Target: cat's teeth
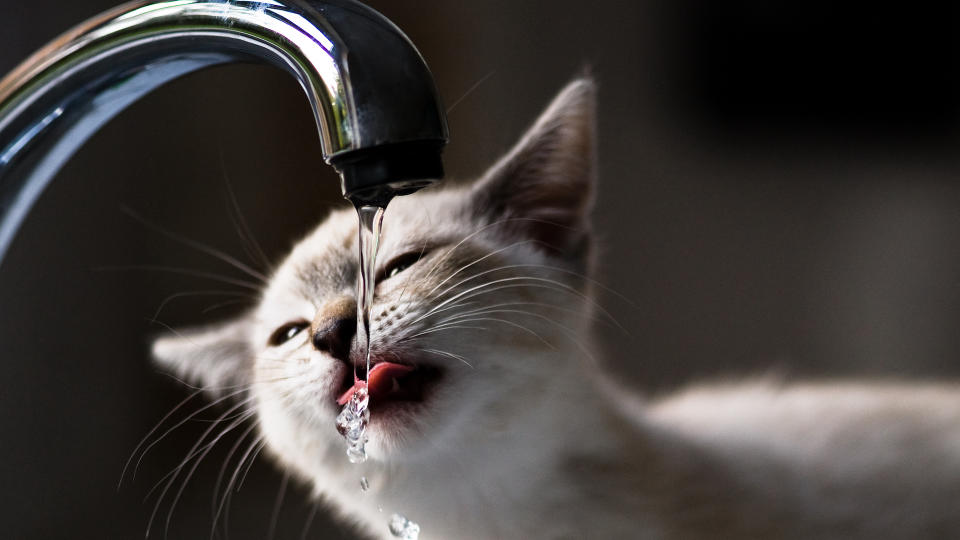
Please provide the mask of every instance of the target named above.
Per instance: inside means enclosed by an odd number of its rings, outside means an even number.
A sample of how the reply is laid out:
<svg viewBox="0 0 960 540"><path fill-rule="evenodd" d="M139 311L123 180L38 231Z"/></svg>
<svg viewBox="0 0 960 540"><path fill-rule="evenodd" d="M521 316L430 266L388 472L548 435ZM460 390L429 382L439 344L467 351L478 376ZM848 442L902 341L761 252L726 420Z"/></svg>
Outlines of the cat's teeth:
<svg viewBox="0 0 960 540"><path fill-rule="evenodd" d="M391 392L395 392L399 390L400 388L399 382L398 382L396 378L392 378L392 383Z"/></svg>

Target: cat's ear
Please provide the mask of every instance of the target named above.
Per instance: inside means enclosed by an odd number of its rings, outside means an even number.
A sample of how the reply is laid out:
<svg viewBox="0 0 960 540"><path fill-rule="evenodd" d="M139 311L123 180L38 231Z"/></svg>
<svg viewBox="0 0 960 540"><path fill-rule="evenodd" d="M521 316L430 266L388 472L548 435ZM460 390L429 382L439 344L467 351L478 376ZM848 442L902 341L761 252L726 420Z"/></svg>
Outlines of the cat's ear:
<svg viewBox="0 0 960 540"><path fill-rule="evenodd" d="M570 258L586 258L589 247L589 214L592 209L596 176L596 88L592 79L582 78L573 81L562 90L516 145L489 170L473 187L471 197L474 212L487 222L502 221L505 229L534 240L544 248Z"/></svg>
<svg viewBox="0 0 960 540"><path fill-rule="evenodd" d="M240 389L251 382L254 355L248 338L254 324L249 316L212 326L175 333L155 340L152 349L153 356L158 364L189 383L194 384L215 395L227 394Z"/></svg>

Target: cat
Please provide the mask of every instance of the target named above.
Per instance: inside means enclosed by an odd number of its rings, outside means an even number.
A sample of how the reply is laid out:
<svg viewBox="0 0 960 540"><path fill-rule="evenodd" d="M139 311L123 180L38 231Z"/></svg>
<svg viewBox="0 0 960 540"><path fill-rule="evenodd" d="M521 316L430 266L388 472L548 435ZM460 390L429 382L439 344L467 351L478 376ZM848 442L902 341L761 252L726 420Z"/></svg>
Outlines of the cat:
<svg viewBox="0 0 960 540"><path fill-rule="evenodd" d="M234 396L252 415L269 454L364 535L390 539L389 515L396 511L421 524L423 539L477 538L944 538L960 534L960 389L955 385L843 382L788 384L770 380L695 386L664 397L644 397L608 380L591 337L594 320L606 315L595 299L592 274L596 249L590 224L596 181L596 84L586 77L567 84L515 146L474 183L435 187L392 200L385 215L371 323L372 359L368 462L351 465L334 421L353 384L353 365L363 362L362 342L356 337L357 217L352 208L335 211L311 234L297 244L270 279L256 308L234 320L157 339L152 350L161 365L218 396ZM361 493L361 475L370 485Z"/></svg>

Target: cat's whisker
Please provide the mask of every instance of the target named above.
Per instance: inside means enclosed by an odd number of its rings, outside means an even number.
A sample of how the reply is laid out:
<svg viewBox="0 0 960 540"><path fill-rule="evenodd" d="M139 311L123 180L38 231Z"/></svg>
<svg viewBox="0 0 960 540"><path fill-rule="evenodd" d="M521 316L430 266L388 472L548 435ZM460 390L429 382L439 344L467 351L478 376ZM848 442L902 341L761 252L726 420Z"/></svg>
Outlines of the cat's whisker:
<svg viewBox="0 0 960 540"><path fill-rule="evenodd" d="M438 260L423 279L425 281L432 276L433 272L455 252L460 247L469 240L475 236L488 230L493 227L515 222L533 222L547 224L567 229L571 228L557 223L533 218L517 217L509 217L496 220L480 227L463 238ZM533 241L555 249L555 247L541 241Z"/></svg>
<svg viewBox="0 0 960 540"><path fill-rule="evenodd" d="M404 284L404 286L397 300L398 305L402 300L404 295L410 282L408 279ZM427 244L427 240L425 238L418 256L418 260L422 258L425 248Z"/></svg>
<svg viewBox="0 0 960 540"><path fill-rule="evenodd" d="M623 301L633 308L638 308L635 302L623 294L599 281L579 272L553 265L533 263L523 263L503 266L490 270L490 272L510 268L536 268L558 272L573 276L595 285L604 291L614 296ZM464 269L494 254L528 243L546 245L544 242L534 239L527 239L529 240L520 241L499 249L480 258L466 265L452 274L430 291L431 294L444 283ZM485 273L481 273L474 276L482 275Z"/></svg>
<svg viewBox="0 0 960 540"><path fill-rule="evenodd" d="M233 456L240 448L247 436L256 428L256 424L251 424L236 440L227 452L227 454L223 459L223 463L220 467L220 471L217 474L217 479L213 486L213 496L210 502L210 511L211 521L210 538L212 539L216 530L217 524L217 520L220 516L217 496L220 491L220 486L223 485L223 480L227 473L227 469Z"/></svg>
<svg viewBox="0 0 960 540"><path fill-rule="evenodd" d="M459 303L455 302L460 297L452 297L433 306L415 319L407 324L412 326L420 322L437 313L458 307ZM469 300L467 297L464 301ZM451 301L454 304L450 305Z"/></svg>
<svg viewBox="0 0 960 540"><path fill-rule="evenodd" d="M199 290L195 291L185 291L172 294L163 299L151 318L155 319L158 318L161 312L166 305L172 301L178 298L198 296L243 296L247 299L251 300L255 300L256 296L241 292L225 290Z"/></svg>
<svg viewBox="0 0 960 540"><path fill-rule="evenodd" d="M307 381L298 380L298 384L280 391L272 396L272 398L286 404L297 406L296 402L292 400L303 387L310 387L318 382L319 377L316 377Z"/></svg>
<svg viewBox="0 0 960 540"><path fill-rule="evenodd" d="M519 314L540 317L544 317L544 316L532 311L528 310L514 309L493 308L485 310L475 310L471 313L466 313L454 315L447 318L451 322L456 322L463 319L480 315L484 315L500 313L506 313Z"/></svg>
<svg viewBox="0 0 960 540"><path fill-rule="evenodd" d="M171 326L157 319L145 318L144 320L152 324L156 324L164 328L179 338L183 339L187 341L193 341L190 337L180 332Z"/></svg>
<svg viewBox="0 0 960 540"><path fill-rule="evenodd" d="M495 309L504 307L527 306L535 306L540 307L573 313L580 313L579 311L561 306L542 302L506 302L484 306L470 310L463 311L455 313L438 322L441 323L461 316L481 313L491 309Z"/></svg>
<svg viewBox="0 0 960 540"><path fill-rule="evenodd" d="M221 146L219 154L223 179L231 205L232 211L231 220L235 227L244 247L245 251L250 258L263 264L263 268L271 272L275 269L252 233L240 208L234 189L227 173L226 165Z"/></svg>
<svg viewBox="0 0 960 540"><path fill-rule="evenodd" d="M259 373L274 373L278 372L286 375L270 379L259 380L252 384L269 384L283 381L299 377L307 370L309 370L308 366L300 367L294 358L294 362L287 360L276 360L270 365L257 367ZM258 362L264 360L257 358Z"/></svg>
<svg viewBox="0 0 960 540"><path fill-rule="evenodd" d="M284 500L291 474L289 470L286 470L283 475L271 514L267 536L268 540L273 540L275 536L280 514Z"/></svg>
<svg viewBox="0 0 960 540"><path fill-rule="evenodd" d="M219 470L213 489L213 494L211 502L211 532L210 536L211 540L215 535L218 517L219 517L218 504L218 495L228 467L231 460L245 439L256 428L257 424L253 422L237 439L228 451Z"/></svg>
<svg viewBox="0 0 960 540"><path fill-rule="evenodd" d="M554 345L541 336L536 332L529 328L521 324L504 319L492 317L478 317L476 318L472 318L464 319L457 322L479 322L486 321L503 323L517 328L526 332L532 335L542 342L543 344L552 349L555 349Z"/></svg>
<svg viewBox="0 0 960 540"><path fill-rule="evenodd" d="M566 326L548 317L536 313L516 310L517 312L536 317L561 329L568 339L570 339L587 357L595 365L599 365L595 357L588 347L577 337L578 333Z"/></svg>
<svg viewBox="0 0 960 540"><path fill-rule="evenodd" d="M496 272L513 268L519 265L503 265L480 272L464 279L446 288L446 289L436 296L436 298L441 298L451 291L477 278ZM494 282L487 282L491 284ZM429 294L424 296L430 296Z"/></svg>
<svg viewBox="0 0 960 540"><path fill-rule="evenodd" d="M528 263L504 265L480 272L462 280L446 289L436 297L442 297L450 291L476 278L496 272L504 270L520 268L539 268L568 274L590 282L625 301L632 307L637 307L630 299L603 284L580 273L550 265ZM622 331L626 332L622 325L604 308L593 299L572 287L561 282L540 276L526 276L532 279L536 279L551 282L564 289L579 296L593 305L605 315ZM518 242L487 255L465 266L469 266L488 256L524 243L541 243L533 240ZM465 268L463 267L449 276L427 294L428 297L441 285Z"/></svg>
<svg viewBox="0 0 960 540"><path fill-rule="evenodd" d="M577 333L571 329L561 324L555 320L538 313L522 310L504 310L490 310L489 313L515 313L534 317L545 321L559 327L569 335L577 335Z"/></svg>
<svg viewBox="0 0 960 540"><path fill-rule="evenodd" d="M262 436L255 437L242 456L230 480L227 484L220 499L219 504L217 504L217 495L220 489L224 476L232 458L243 442L257 426L255 422L242 434L231 448L220 469L213 491L213 516L210 535L211 539L215 536L216 528L220 517L228 500L240 469L254 447L262 441ZM224 528L227 529L227 519L225 518Z"/></svg>
<svg viewBox="0 0 960 540"><path fill-rule="evenodd" d="M243 484L247 475L255 462L257 457L262 449L266 445L266 441L260 435L260 442L256 449L248 461L245 469L241 476L236 488L234 491L238 493ZM228 528L230 512L230 506L232 502L233 492L227 495L227 502L224 514L224 528L226 533Z"/></svg>
<svg viewBox="0 0 960 540"><path fill-rule="evenodd" d="M462 300L454 303L447 307L451 309L460 308L464 308L470 306L482 306L481 302L471 301L468 299L466 300ZM481 309L481 307L478 307L474 309ZM439 311L445 311L448 309L444 309Z"/></svg>
<svg viewBox="0 0 960 540"><path fill-rule="evenodd" d="M199 439L195 446L188 451L186 457L175 467L162 476L147 492L143 500L148 499L162 484L180 471L195 457L203 452L210 447L213 443L209 443L202 445L208 434L211 433L218 424L222 423L221 419L231 413L229 411L212 424ZM253 411L247 411L245 414L235 418L221 434L225 434L228 431L241 424L246 420L253 416ZM236 407L230 409L232 412Z"/></svg>
<svg viewBox="0 0 960 540"><path fill-rule="evenodd" d="M455 302L441 308L437 305L437 309L432 309L425 313L423 318L416 321L425 320L432 316L435 316L448 311L457 309L466 306L479 304L476 302L470 302L468 298L461 301Z"/></svg>
<svg viewBox="0 0 960 540"><path fill-rule="evenodd" d="M150 450L174 431L185 424L197 415L204 411L213 407L222 402L242 393L246 389L242 389L222 397L206 405L189 415L167 430L159 437L144 448L143 449L134 467L132 474L131 482L135 480L141 463L143 459ZM144 438L131 455L127 463L124 468L125 473L130 462L149 437L177 410L194 396L198 395L203 390L201 389L179 404L158 423Z"/></svg>
<svg viewBox="0 0 960 540"><path fill-rule="evenodd" d="M582 315L582 311L544 302L506 302L482 307L453 314L439 321L437 324L440 324L454 320L459 317L470 315L489 313L489 310L493 310L504 307L525 306L535 306L560 311L577 315ZM607 323L608 321L593 316L591 319Z"/></svg>
<svg viewBox="0 0 960 540"><path fill-rule="evenodd" d="M307 540L309 533L310 529L312 525L318 509L320 502L318 501L312 505L312 508L308 515L300 536L300 540Z"/></svg>
<svg viewBox="0 0 960 540"><path fill-rule="evenodd" d="M532 312L521 310L509 310L501 309L499 310L489 310L468 315L452 316L451 320L440 324L443 325L457 324L463 321L470 321L474 320L478 317L483 316L499 314L513 314L536 315Z"/></svg>
<svg viewBox="0 0 960 540"><path fill-rule="evenodd" d="M230 223L240 240L240 244L247 258L257 264L261 264L266 269L272 269L269 263L265 258L261 259L262 254L259 250L260 248L252 238L248 238L244 232L242 223L246 223L239 214L235 215L232 211L229 216Z"/></svg>
<svg viewBox="0 0 960 540"><path fill-rule="evenodd" d="M179 489L175 495L165 521L165 526L164 530L166 538L168 533L170 524L177 504L186 488L187 485L201 462L219 441L230 430L225 430L212 441L208 446L207 450L195 460L193 465L184 478ZM238 426L248 418L254 416L252 414L244 419L238 420ZM254 428L258 425L256 422L250 427ZM171 482L176 479L172 478Z"/></svg>
<svg viewBox="0 0 960 540"><path fill-rule="evenodd" d="M534 278L523 276L515 277L502 278L471 287L441 302L413 321L409 324L415 324L421 321L427 317L435 313L440 309L472 293L504 283L525 280L550 281L539 278ZM528 286L526 283L513 286ZM510 288L509 285L503 288ZM471 298L474 296L470 296L466 298Z"/></svg>
<svg viewBox="0 0 960 540"><path fill-rule="evenodd" d="M187 381L175 375L175 374L164 371L159 371L160 374L170 378L189 389L199 391L207 390L205 388L194 385Z"/></svg>
<svg viewBox="0 0 960 540"><path fill-rule="evenodd" d="M206 438L219 423L215 423L205 430L197 442L188 452L188 457L164 478L169 478L159 496L149 519L145 536L149 537L155 517L164 498L181 471L197 453L197 449L201 446ZM210 442L195 461L177 495L177 499L198 465L220 439L227 433L243 422L248 417L244 417L234 421ZM227 416L237 409L246 405L247 399L228 410L222 417ZM165 479L161 479L147 494L148 498ZM169 514L165 527L165 538L169 528ZM250 415L255 414L251 411Z"/></svg>
<svg viewBox="0 0 960 540"><path fill-rule="evenodd" d="M236 492L239 492L242 487L249 472L254 462L266 444L266 440L260 435L260 442L257 448L249 460L247 465L239 480L235 489Z"/></svg>
<svg viewBox="0 0 960 540"><path fill-rule="evenodd" d="M631 299L622 293L610 287L599 281L581 273L557 266L531 263L516 265L521 266L546 269L563 273L582 279L600 288L604 291L616 297L635 309L639 309L639 306Z"/></svg>
<svg viewBox="0 0 960 540"><path fill-rule="evenodd" d="M590 297L582 292L566 284L556 280L539 276L515 276L516 280L523 278L552 284L570 293L575 295L589 303L603 314L622 331L626 333L626 329L622 326L610 312ZM494 272L531 266L526 264L513 264L509 265L505 265L483 271L464 279L448 288L438 295L438 298L443 296L452 289L456 288L465 283L482 276L490 274ZM500 282L503 280L496 280L486 283L491 284ZM538 267L546 267L543 265L531 265ZM514 278L503 278L507 280Z"/></svg>
<svg viewBox="0 0 960 540"><path fill-rule="evenodd" d="M302 375L302 372L289 372L288 366L277 365L277 366L258 367L258 372L262 374L266 374L279 372L280 374L289 373L284 375L259 380L254 383L263 386L280 383L294 379Z"/></svg>
<svg viewBox="0 0 960 540"><path fill-rule="evenodd" d="M571 270L556 266L551 265L528 263L522 264L514 264L502 266L479 273L472 276L441 292L439 296L446 294L449 290L475 278L492 272L516 268L536 268L564 273L578 278L588 282L615 296L626 303L633 308L639 307L633 301L621 293L607 286L602 283L583 274ZM556 282L566 288L568 285ZM599 309L603 306L596 305ZM541 276L529 276L532 277L543 277ZM535 240L530 242L538 243Z"/></svg>
<svg viewBox="0 0 960 540"><path fill-rule="evenodd" d="M503 289L522 287L527 286L523 284L504 285L488 290L475 293L471 297L481 296L490 293ZM436 323L431 326L431 330L439 327L446 328L448 322L453 323L458 322L452 319L462 314L457 313L447 317ZM426 314L427 316L456 308L460 303L456 302L441 309L432 310ZM424 335L431 332L427 331L408 336L410 339ZM537 284L531 286L539 288L546 288L550 289L550 287ZM487 308L480 308L478 312Z"/></svg>
<svg viewBox="0 0 960 540"><path fill-rule="evenodd" d="M197 468L207 455L226 434L234 429L241 424L248 418L252 417L253 415L249 417L245 418L223 432L207 445L207 449L196 459L191 467L173 498L169 511L167 511L167 518L164 524L164 538L168 535L170 528L170 523L173 518L173 514L177 507L177 504L182 496L184 491ZM257 424L254 423L250 428L255 428Z"/></svg>
<svg viewBox="0 0 960 540"><path fill-rule="evenodd" d="M431 297L434 292L458 274L474 265L479 263L488 258L494 256L507 250L512 249L521 245L533 242L533 240L523 240L495 250L473 260L453 272L440 282L424 295L426 297ZM442 293L438 296L441 296L445 293Z"/></svg>
<svg viewBox="0 0 960 540"><path fill-rule="evenodd" d="M468 97L487 80L496 73L496 70L492 70L481 78L471 86L457 99L447 108L446 112L448 116L454 108Z"/></svg>
<svg viewBox="0 0 960 540"><path fill-rule="evenodd" d="M226 263L265 284L267 283L268 279L265 275L240 261L234 257L222 251L197 241L185 237L167 230L147 220L128 207L122 206L122 211L148 228L164 236L215 258Z"/></svg>
<svg viewBox="0 0 960 540"><path fill-rule="evenodd" d="M503 218L479 227L478 229L467 235L443 255L431 268L422 280L425 282L432 276L434 271L438 269L440 265L448 259L456 250L473 237L493 227L514 221L517 218Z"/></svg>
<svg viewBox="0 0 960 540"><path fill-rule="evenodd" d="M596 363L596 359L590 351L588 347L579 340L575 331L564 325L550 318L537 313L521 310L491 310L491 312L507 312L521 314L534 317L545 321L559 328L563 331L567 338L574 342L588 357L592 362ZM519 324L499 318L491 320L514 325ZM536 336L551 348L556 349L554 345L548 342L538 335ZM456 322L472 322L476 319L462 319ZM533 330L526 329L531 332Z"/></svg>
<svg viewBox="0 0 960 540"><path fill-rule="evenodd" d="M210 272L200 271L187 268L165 266L161 265L107 265L94 268L95 271L155 271L201 278L237 286L252 290L259 293L262 289L262 285L258 283L230 277Z"/></svg>
<svg viewBox="0 0 960 540"><path fill-rule="evenodd" d="M172 374L165 372L160 373L169 377L188 388L192 390L205 391L212 393L218 394L223 391L228 390L246 390L253 386L257 382L249 383L243 383L228 385L210 385L202 387L192 384ZM179 336L187 338L178 332Z"/></svg>
<svg viewBox="0 0 960 540"><path fill-rule="evenodd" d="M207 307L201 311L201 314L206 314L215 310L232 305L244 303L250 301L246 298L237 299L229 300L217 303Z"/></svg>
<svg viewBox="0 0 960 540"><path fill-rule="evenodd" d="M426 330L431 330L444 329L448 327L455 326L463 322L462 319L461 321L457 321L443 322L435 324L430 325Z"/></svg>
<svg viewBox="0 0 960 540"><path fill-rule="evenodd" d="M398 343L403 343L422 336L439 331L455 329L471 329L485 331L489 330L489 328L463 325L451 325L453 326L437 327L433 327L409 336L405 336L397 340Z"/></svg>
<svg viewBox="0 0 960 540"><path fill-rule="evenodd" d="M241 410L243 411L236 412L229 416L221 420L215 419L210 419L196 418L191 421L199 423L209 423L226 422L246 415L249 411L245 410Z"/></svg>
<svg viewBox="0 0 960 540"><path fill-rule="evenodd" d="M123 479L133 459L145 443L163 424L167 420L188 402L203 392L203 389L197 389L186 398L179 403L165 415L161 419L141 440L134 449L126 461L121 473L117 486L118 492L122 485Z"/></svg>
<svg viewBox="0 0 960 540"><path fill-rule="evenodd" d="M463 363L472 369L475 367L464 357L447 351L429 348L420 348L420 350L426 352L440 355L449 357L457 360Z"/></svg>
<svg viewBox="0 0 960 540"><path fill-rule="evenodd" d="M587 302L610 320L619 329L626 333L625 328L605 309L587 296L573 288L551 279L532 276L516 276L491 281L468 289L440 303L422 317L413 322L418 322L427 316L445 310L440 308L451 301L460 298L469 299L487 293L509 288L524 287L547 289L572 294ZM533 281L538 283L522 283L497 287L484 292L484 288L489 287L505 282L520 281L524 280Z"/></svg>
<svg viewBox="0 0 960 540"><path fill-rule="evenodd" d="M567 339L574 343L587 358L591 362L593 366L600 366L601 364L596 358L589 347L579 339L578 334L571 329L557 322L547 318L545 320L558 327L566 334Z"/></svg>
<svg viewBox="0 0 960 540"><path fill-rule="evenodd" d="M479 304L476 302L470 302L468 298L462 301L454 303L441 309L440 306L435 306L437 307L428 310L416 319L407 325L413 325L430 317L439 313L460 307Z"/></svg>
<svg viewBox="0 0 960 540"><path fill-rule="evenodd" d="M298 374L291 374L285 376L259 380L250 383L251 388L255 385L267 385L286 381L297 378ZM286 371L284 367L280 366L275 366L273 367L262 367L258 368L260 372L279 371L283 372Z"/></svg>

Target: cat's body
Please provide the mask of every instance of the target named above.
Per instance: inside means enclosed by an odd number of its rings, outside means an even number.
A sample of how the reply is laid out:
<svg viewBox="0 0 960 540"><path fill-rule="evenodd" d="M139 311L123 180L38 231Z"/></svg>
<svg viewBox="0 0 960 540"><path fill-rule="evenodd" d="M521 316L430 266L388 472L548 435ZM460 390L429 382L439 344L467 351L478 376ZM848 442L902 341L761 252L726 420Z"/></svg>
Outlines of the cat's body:
<svg viewBox="0 0 960 540"><path fill-rule="evenodd" d="M373 361L394 375L372 396L367 463L352 466L334 426L338 398L352 386L351 364L361 362L362 350L354 335L357 219L351 210L337 212L300 244L276 271L255 312L221 326L158 341L154 351L161 361L218 394L241 389L272 455L367 534L388 539L389 516L396 511L420 523L423 538L879 538L946 537L960 530L960 388L864 383L784 386L771 381L696 388L667 398L644 401L609 382L591 344L591 325L605 314L592 297L590 221L594 168L593 83L579 80L564 90L522 141L483 178L472 185L429 190L393 201L386 214L371 328ZM360 476L368 478L369 491L360 491Z"/></svg>
<svg viewBox="0 0 960 540"><path fill-rule="evenodd" d="M729 495L713 494L710 499L741 503L728 510L722 504L710 513L732 516L748 526L766 527L766 537L814 538L945 538L955 536L960 524L960 430L960 387L953 385L899 385L887 383L835 383L782 385L770 382L698 388L647 407L643 417L679 444L678 455L698 453L712 461L734 482ZM716 515L704 525L718 521Z"/></svg>

